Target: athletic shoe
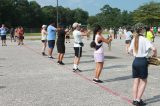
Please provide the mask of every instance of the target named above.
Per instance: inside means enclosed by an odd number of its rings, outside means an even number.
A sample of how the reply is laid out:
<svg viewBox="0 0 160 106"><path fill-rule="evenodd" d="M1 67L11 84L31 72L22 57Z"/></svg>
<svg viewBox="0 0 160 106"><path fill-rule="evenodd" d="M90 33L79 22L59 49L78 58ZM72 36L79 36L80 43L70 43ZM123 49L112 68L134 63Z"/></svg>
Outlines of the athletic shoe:
<svg viewBox="0 0 160 106"><path fill-rule="evenodd" d="M62 61L58 63L61 65L65 65Z"/></svg>
<svg viewBox="0 0 160 106"><path fill-rule="evenodd" d="M137 106L138 104L139 106L139 102L135 100L133 100L132 104Z"/></svg>
<svg viewBox="0 0 160 106"><path fill-rule="evenodd" d="M56 59L54 57L50 56L47 58L54 59Z"/></svg>
<svg viewBox="0 0 160 106"><path fill-rule="evenodd" d="M98 79L95 79L94 77L93 82L98 83L102 83L104 82Z"/></svg>
<svg viewBox="0 0 160 106"><path fill-rule="evenodd" d="M133 100L132 104L136 106L145 106L146 104L146 102L145 104L141 98L140 102Z"/></svg>
<svg viewBox="0 0 160 106"><path fill-rule="evenodd" d="M60 64L60 61L57 61L57 64Z"/></svg>
<svg viewBox="0 0 160 106"><path fill-rule="evenodd" d="M140 105L145 106L147 104L141 99L140 101Z"/></svg>
<svg viewBox="0 0 160 106"><path fill-rule="evenodd" d="M42 52L42 55L45 56L45 54L46 53Z"/></svg>
<svg viewBox="0 0 160 106"><path fill-rule="evenodd" d="M77 68L76 71L82 72L83 71Z"/></svg>

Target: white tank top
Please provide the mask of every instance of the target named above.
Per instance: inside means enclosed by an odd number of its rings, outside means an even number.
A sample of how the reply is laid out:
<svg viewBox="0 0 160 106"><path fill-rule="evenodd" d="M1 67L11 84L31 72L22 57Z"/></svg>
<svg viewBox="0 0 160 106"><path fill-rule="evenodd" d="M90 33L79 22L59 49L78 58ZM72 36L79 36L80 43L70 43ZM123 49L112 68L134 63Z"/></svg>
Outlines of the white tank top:
<svg viewBox="0 0 160 106"><path fill-rule="evenodd" d="M98 42L98 38L101 36L97 34L95 37L95 41L96 45L102 45L99 49L94 51L94 53L104 53L103 44L103 42L99 43Z"/></svg>

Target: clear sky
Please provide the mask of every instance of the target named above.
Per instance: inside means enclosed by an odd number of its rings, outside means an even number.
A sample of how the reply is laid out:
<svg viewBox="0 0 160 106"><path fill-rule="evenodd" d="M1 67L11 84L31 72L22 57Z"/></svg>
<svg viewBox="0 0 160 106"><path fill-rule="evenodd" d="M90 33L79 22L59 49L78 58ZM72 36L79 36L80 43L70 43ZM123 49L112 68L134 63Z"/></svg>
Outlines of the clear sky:
<svg viewBox="0 0 160 106"><path fill-rule="evenodd" d="M160 0L58 0L59 1L59 5L63 6L64 7L68 7L72 9L79 8L85 9L84 10L89 12L89 15L94 15L100 12L100 8L102 8L105 4L109 4L111 7L115 7L121 9L121 10L125 10L132 11L138 8L139 6L149 2L152 1L160 2ZM36 1L42 6L49 5L56 6L56 2L57 0L28 0L31 1Z"/></svg>

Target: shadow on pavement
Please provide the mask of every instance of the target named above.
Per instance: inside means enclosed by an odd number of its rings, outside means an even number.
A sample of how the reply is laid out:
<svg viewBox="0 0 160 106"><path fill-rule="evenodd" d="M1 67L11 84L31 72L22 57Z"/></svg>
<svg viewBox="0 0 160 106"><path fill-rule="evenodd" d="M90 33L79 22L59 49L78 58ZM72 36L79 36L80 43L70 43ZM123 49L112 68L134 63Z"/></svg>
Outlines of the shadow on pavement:
<svg viewBox="0 0 160 106"><path fill-rule="evenodd" d="M128 66L129 65L115 65L111 66L105 67L101 70L108 69L121 68L124 68ZM87 69L82 71L86 72L89 71L94 71L96 69Z"/></svg>
<svg viewBox="0 0 160 106"><path fill-rule="evenodd" d="M132 79L132 76L131 75L127 76L119 77L111 79L103 80L103 82L108 82L121 81L125 80Z"/></svg>
<svg viewBox="0 0 160 106"><path fill-rule="evenodd" d="M147 99L144 101L148 104L151 104L157 102L159 102L160 100L160 95L156 95L158 96L155 96L149 99Z"/></svg>
<svg viewBox="0 0 160 106"><path fill-rule="evenodd" d="M6 86L0 86L0 89L2 89L6 88Z"/></svg>
<svg viewBox="0 0 160 106"><path fill-rule="evenodd" d="M6 58L0 58L0 60L6 60Z"/></svg>
<svg viewBox="0 0 160 106"><path fill-rule="evenodd" d="M110 56L106 56L103 58L108 59L119 59L121 57Z"/></svg>
<svg viewBox="0 0 160 106"><path fill-rule="evenodd" d="M90 63L95 61L93 60L89 60L87 61L80 61L80 65L82 63ZM64 63L67 65L73 64L73 62L71 63Z"/></svg>

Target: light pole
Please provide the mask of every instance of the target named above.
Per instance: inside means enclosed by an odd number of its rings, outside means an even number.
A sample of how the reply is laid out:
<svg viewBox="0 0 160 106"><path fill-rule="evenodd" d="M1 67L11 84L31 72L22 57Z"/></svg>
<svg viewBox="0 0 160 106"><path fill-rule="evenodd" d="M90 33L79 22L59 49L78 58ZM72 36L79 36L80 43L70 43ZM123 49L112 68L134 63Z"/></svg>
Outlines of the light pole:
<svg viewBox="0 0 160 106"><path fill-rule="evenodd" d="M59 16L58 11L58 0L57 1L57 28L58 26L58 14Z"/></svg>

